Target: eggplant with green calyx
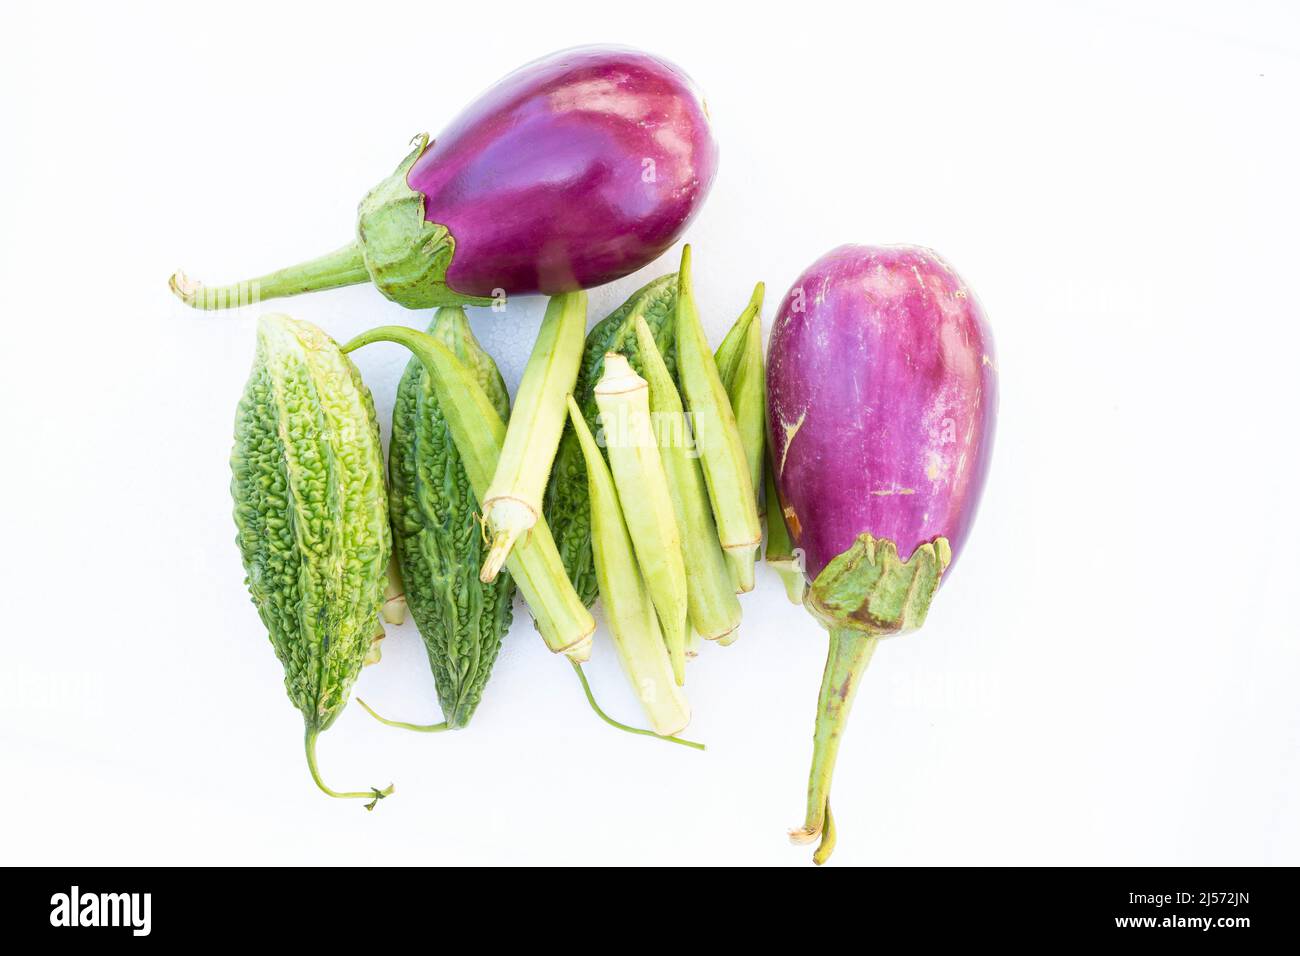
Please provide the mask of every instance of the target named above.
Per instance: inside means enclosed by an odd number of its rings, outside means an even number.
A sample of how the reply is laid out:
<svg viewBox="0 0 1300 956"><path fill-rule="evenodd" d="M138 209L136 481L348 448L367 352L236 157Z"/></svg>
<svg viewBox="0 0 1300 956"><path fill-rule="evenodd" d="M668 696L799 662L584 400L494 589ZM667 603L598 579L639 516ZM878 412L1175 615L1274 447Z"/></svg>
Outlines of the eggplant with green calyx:
<svg viewBox="0 0 1300 956"><path fill-rule="evenodd" d="M385 296L409 308L491 303L506 295L541 293L551 295L601 285L637 271L668 249L698 213L714 179L719 155L703 100L686 73L661 58L628 48L591 46L559 51L514 70L470 104L434 141L422 134L403 163L360 202L355 241L325 256L234 285L207 287L178 273L171 280L172 291L193 308L224 309L266 299L372 281ZM317 149L307 161L316 162L329 151Z"/></svg>
<svg viewBox="0 0 1300 956"><path fill-rule="evenodd" d="M768 344L767 401L774 487L793 542L801 552L810 584L803 603L830 634L830 647L820 695L805 822L790 835L797 844L822 840L813 860L824 863L836 843L828 796L834 764L856 687L880 638L921 627L938 587L963 549L972 526L989 466L997 407L997 377L991 330L971 290L948 264L927 248L843 245L822 257L798 278L781 303Z"/></svg>

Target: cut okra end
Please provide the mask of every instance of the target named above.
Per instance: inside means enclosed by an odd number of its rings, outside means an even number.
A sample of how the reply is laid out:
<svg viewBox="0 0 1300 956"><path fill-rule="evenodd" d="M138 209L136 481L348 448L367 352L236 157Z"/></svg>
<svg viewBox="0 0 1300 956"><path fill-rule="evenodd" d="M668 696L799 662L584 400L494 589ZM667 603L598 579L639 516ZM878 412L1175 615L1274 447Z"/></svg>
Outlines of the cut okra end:
<svg viewBox="0 0 1300 956"><path fill-rule="evenodd" d="M604 372L594 388L594 394L598 396L617 396L649 390L645 379L638 375L624 355L619 352L606 352L604 359Z"/></svg>
<svg viewBox="0 0 1300 956"><path fill-rule="evenodd" d="M563 652L566 657L572 662L579 665L588 662L591 656L593 645L593 639L590 634Z"/></svg>
<svg viewBox="0 0 1300 956"><path fill-rule="evenodd" d="M528 502L520 498L503 496L488 501L484 506L488 516L487 521L492 533L491 544L480 572L480 582L492 583L500 573L518 539L536 525L539 513Z"/></svg>

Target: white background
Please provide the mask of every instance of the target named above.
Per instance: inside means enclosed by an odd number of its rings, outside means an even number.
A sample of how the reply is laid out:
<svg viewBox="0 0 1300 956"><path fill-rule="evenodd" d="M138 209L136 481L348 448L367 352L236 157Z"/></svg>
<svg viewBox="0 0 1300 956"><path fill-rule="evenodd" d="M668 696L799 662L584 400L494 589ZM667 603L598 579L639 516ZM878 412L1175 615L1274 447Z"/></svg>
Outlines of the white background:
<svg viewBox="0 0 1300 956"><path fill-rule="evenodd" d="M702 754L612 732L590 714L567 663L547 654L522 608L470 729L428 738L381 727L352 705L320 742L322 772L337 787L398 784L374 814L318 793L303 764L300 720L241 581L228 489L233 412L252 358L255 313L198 315L171 300L165 279L176 266L218 283L290 263L348 241L357 199L405 155L411 134L437 129L500 74L553 49L595 41L632 43L678 62L705 90L723 157L712 195L693 228L698 296L715 343L763 278L773 303L812 259L839 243L921 242L947 256L981 298L997 335L1002 395L997 446L982 512L963 559L920 633L882 646L863 684L835 780L839 864L1300 864L1300 725L1296 550L1300 24L1294 5L1266 4L584 4L554 3L223 5L7 4L0 18L0 319L3 323L3 652L0 667L0 860L15 863L417 863L808 864L809 849L787 846L784 829L799 824L825 636L763 570L737 645L707 648L688 676ZM396 629L358 683L361 695L393 716L437 719L433 683L414 626ZM343 339L377 323L426 323L363 286L275 304ZM544 303L522 299L473 323L514 387ZM633 722L641 719L602 630L589 670L608 708ZM405 354L381 345L357 357L385 421ZM592 295L593 321L675 262L676 253Z"/></svg>

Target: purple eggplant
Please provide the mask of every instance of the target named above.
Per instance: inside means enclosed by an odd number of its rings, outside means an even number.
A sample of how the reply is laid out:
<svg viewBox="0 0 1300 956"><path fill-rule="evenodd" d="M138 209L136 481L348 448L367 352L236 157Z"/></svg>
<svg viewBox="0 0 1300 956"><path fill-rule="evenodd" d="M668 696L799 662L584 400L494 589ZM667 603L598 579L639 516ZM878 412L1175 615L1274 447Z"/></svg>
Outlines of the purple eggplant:
<svg viewBox="0 0 1300 956"><path fill-rule="evenodd" d="M824 255L798 278L781 304L770 337L767 372L770 452L779 504L810 582L804 604L830 633L830 647L819 700L805 825L790 834L797 844L822 839L813 860L824 863L834 846L835 832L828 799L835 758L857 684L880 638L920 627L935 592L968 538L988 470L997 408L996 366L991 333L980 305L958 274L930 249L844 245Z"/></svg>
<svg viewBox="0 0 1300 956"><path fill-rule="evenodd" d="M385 296L409 308L490 303L502 295L541 293L549 295L605 284L642 268L671 246L698 212L714 180L719 155L704 103L688 76L665 60L627 48L583 47L556 53L517 69L475 100L432 143L423 135L395 173L372 190L360 203L356 240L334 253L254 279L221 287L207 287L176 273L170 287L187 305L212 309L372 280Z"/></svg>

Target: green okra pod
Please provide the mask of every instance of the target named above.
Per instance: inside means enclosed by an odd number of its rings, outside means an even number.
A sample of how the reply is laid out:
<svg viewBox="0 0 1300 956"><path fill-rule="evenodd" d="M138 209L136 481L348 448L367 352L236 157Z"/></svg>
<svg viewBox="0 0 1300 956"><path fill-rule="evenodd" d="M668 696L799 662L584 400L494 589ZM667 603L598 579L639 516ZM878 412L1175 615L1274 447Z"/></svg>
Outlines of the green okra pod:
<svg viewBox="0 0 1300 956"><path fill-rule="evenodd" d="M781 578L790 602L797 605L802 605L807 582L802 566L795 556L792 542L775 486L770 461L765 461L764 473L765 479L767 541L765 556L766 563L776 571Z"/></svg>
<svg viewBox="0 0 1300 956"><path fill-rule="evenodd" d="M542 514L543 500L551 468L565 424L565 399L573 387L582 356L587 314L587 293L579 291L554 296L549 302L530 358L522 377L498 462L482 501L483 514L493 539L481 572L482 582L494 581L516 540L534 526Z"/></svg>
<svg viewBox="0 0 1300 956"><path fill-rule="evenodd" d="M743 442L729 399L703 331L692 292L690 246L685 246L683 251L679 275L676 321L678 372L691 421L721 546L725 552L752 553L762 539L754 491Z"/></svg>
<svg viewBox="0 0 1300 956"><path fill-rule="evenodd" d="M648 384L619 353L605 355L604 372L594 390L613 478L620 501L628 503L623 515L645 581L658 616L677 682L684 683L685 646L688 611L687 580L677 519L650 412Z"/></svg>
<svg viewBox="0 0 1300 956"><path fill-rule="evenodd" d="M750 301L729 330L713 356L725 389L735 379L746 350L749 330L752 322L759 317L763 298L764 284L759 282Z"/></svg>
<svg viewBox="0 0 1300 956"><path fill-rule="evenodd" d="M643 579L614 480L576 402L568 398L569 415L586 462L591 506L592 547L599 592L618 655L655 732L664 736L678 733L689 724L690 710L686 697L679 687L647 585Z"/></svg>
<svg viewBox="0 0 1300 956"><path fill-rule="evenodd" d="M638 314L635 327L643 372L649 385L650 410L654 419L661 456L681 536L681 543L687 578L688 614L693 631L708 640L716 640L736 630L741 621L741 609L725 556L720 544L708 498L708 492L699 458L690 442L690 433L679 393L647 323Z"/></svg>
<svg viewBox="0 0 1300 956"><path fill-rule="evenodd" d="M677 291L677 276L675 272L654 279L635 292L619 307L593 326L587 337L581 367L571 395L582 410L589 429L595 431L598 413L592 390L602 374L605 353L614 351L625 355L635 370L641 371L632 319L639 314L650 327L669 371L675 370L675 306ZM596 599L598 591L590 543L590 524L586 465L572 426L566 428L553 464L545 501L545 513L571 581L585 604L590 607Z"/></svg>
<svg viewBox="0 0 1300 956"><path fill-rule="evenodd" d="M441 342L431 336L406 327L388 326L371 330L351 340L343 349L348 352L376 341L389 341L404 345L424 362L476 497L482 502L498 463L507 427L477 380L475 371L464 364ZM546 521L539 518L529 534L517 542L506 561L509 571L532 614L545 643L553 652L562 653L580 663L589 658L595 623L567 577Z"/></svg>
<svg viewBox="0 0 1300 956"><path fill-rule="evenodd" d="M765 431L765 385L763 367L761 312L764 295L764 283L756 285L750 301L715 355L715 363L728 396L741 438L759 515L763 513L761 496ZM731 569L738 591L746 592L753 589L756 549L729 552Z"/></svg>
<svg viewBox="0 0 1300 956"><path fill-rule="evenodd" d="M407 607L404 588L397 562L396 552L394 552L388 565L386 583L384 594L384 603L381 610L381 615L385 623L396 625L401 625L405 620Z"/></svg>

